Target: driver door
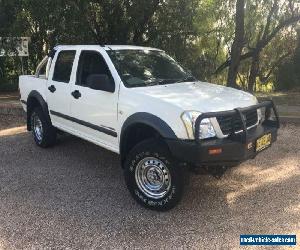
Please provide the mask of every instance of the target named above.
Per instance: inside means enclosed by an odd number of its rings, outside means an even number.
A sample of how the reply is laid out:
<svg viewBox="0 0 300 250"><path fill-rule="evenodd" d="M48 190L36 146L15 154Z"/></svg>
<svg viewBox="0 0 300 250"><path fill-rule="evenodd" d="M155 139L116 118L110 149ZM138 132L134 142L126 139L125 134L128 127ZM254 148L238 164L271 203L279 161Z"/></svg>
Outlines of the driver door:
<svg viewBox="0 0 300 250"><path fill-rule="evenodd" d="M116 86L114 93L101 90L95 90L90 88L87 84L87 79L90 75L99 74L107 75L111 80L111 84L115 84L111 73L100 51L92 50L82 50L79 57L76 80L71 89L71 115L75 120L73 127L80 135L86 139L118 153L118 136L116 131L117 117L117 110L118 94Z"/></svg>

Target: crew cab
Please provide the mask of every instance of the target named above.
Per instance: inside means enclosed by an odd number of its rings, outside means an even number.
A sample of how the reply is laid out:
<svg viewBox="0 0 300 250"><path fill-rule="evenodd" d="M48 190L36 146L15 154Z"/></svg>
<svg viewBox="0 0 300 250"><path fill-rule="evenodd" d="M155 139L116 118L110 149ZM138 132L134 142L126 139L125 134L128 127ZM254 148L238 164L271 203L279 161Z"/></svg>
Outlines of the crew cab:
<svg viewBox="0 0 300 250"><path fill-rule="evenodd" d="M74 46L56 46L38 66L35 75L20 76L19 83L22 105L27 114L27 129L32 132L34 140L38 146L45 148L55 145L57 132L63 131L79 137L119 154L127 186L134 199L145 207L161 211L171 209L179 202L184 190L184 174L188 166L209 168L234 166L255 156L276 141L279 121L276 109L272 101L258 102L256 97L246 92L223 86L199 81L162 50L147 47L107 45L78 45Z"/></svg>

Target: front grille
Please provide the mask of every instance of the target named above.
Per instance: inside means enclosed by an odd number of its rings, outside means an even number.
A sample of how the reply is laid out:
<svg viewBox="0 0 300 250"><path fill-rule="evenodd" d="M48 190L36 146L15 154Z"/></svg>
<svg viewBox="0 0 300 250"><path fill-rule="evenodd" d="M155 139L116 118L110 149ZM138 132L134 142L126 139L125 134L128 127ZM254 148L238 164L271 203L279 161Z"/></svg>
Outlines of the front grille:
<svg viewBox="0 0 300 250"><path fill-rule="evenodd" d="M232 124L234 127L234 132L237 132L242 130L243 129L242 122L238 116L226 115L222 116L217 117L217 120L221 129L222 133L225 135L229 135L232 131ZM258 117L257 110L255 109L243 113L245 116L246 120L246 124L247 128L248 128L255 125L258 121Z"/></svg>

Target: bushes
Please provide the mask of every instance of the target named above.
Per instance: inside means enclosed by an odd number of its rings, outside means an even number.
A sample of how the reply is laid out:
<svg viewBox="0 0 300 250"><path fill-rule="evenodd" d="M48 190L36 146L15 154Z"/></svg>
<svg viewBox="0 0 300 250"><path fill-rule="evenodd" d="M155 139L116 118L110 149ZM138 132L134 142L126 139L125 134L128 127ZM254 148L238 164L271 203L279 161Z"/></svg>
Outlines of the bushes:
<svg viewBox="0 0 300 250"><path fill-rule="evenodd" d="M283 90L289 90L295 87L297 87L297 85L299 82L297 79L295 72L295 68L294 64L290 61L287 61L279 67L276 73L275 84L275 89L280 91Z"/></svg>
<svg viewBox="0 0 300 250"><path fill-rule="evenodd" d="M5 82L5 80L4 79L0 79L0 93L3 92L14 92L18 90L18 80L15 80L11 82Z"/></svg>
<svg viewBox="0 0 300 250"><path fill-rule="evenodd" d="M278 69L275 73L275 89L278 90L288 90L300 87L300 47L298 47L295 52L294 56L290 59L286 60L284 63L280 65Z"/></svg>
<svg viewBox="0 0 300 250"><path fill-rule="evenodd" d="M20 59L16 57L0 57L0 92L10 92L17 91L18 89L18 76L22 74L20 62Z"/></svg>

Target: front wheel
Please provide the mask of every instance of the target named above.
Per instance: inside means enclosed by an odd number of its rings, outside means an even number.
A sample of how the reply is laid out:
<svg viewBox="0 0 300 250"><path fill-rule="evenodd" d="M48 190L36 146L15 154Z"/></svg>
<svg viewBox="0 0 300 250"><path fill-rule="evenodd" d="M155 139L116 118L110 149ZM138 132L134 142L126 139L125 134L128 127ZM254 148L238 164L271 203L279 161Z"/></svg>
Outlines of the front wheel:
<svg viewBox="0 0 300 250"><path fill-rule="evenodd" d="M162 141L155 139L149 139L151 140L146 140L138 144L129 154L125 162L124 170L126 183L131 194L137 202L146 207L154 210L165 211L174 207L179 201L183 192L184 180L182 167L175 162L169 151L167 146Z"/></svg>

